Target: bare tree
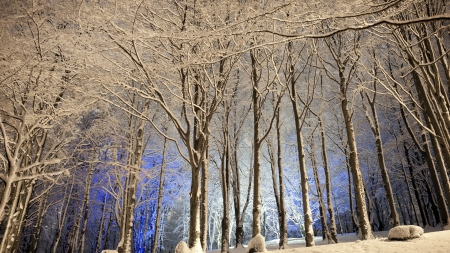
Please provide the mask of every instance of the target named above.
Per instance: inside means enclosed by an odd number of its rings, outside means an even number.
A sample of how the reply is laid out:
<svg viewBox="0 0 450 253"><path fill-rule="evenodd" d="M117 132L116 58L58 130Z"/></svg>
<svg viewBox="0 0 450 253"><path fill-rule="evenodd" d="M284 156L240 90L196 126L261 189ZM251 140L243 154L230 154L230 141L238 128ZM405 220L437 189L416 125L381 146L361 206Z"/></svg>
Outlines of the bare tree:
<svg viewBox="0 0 450 253"><path fill-rule="evenodd" d="M67 43L57 37L74 31L57 25L61 20L60 4L53 9L43 7L41 14L34 11L32 7L26 5L22 8L18 5L5 5L1 12L11 12L5 16L7 26L1 29L8 32L8 36L2 36L4 46L0 51L1 56L0 87L1 98L0 109L0 174L3 196L0 203L0 221L5 227L0 251L16 252L19 248L19 244L25 223L25 219L32 197L34 188L39 180L48 180L57 182L61 175L68 174L69 153L65 153L69 144L73 139L67 136L73 133L71 128L63 124L65 120L73 120L75 111L81 112L83 107L83 101L66 95L75 91L72 82L76 78L76 74L72 73L74 66L78 66L76 60L69 60L69 56L73 53L70 48L66 50ZM53 13L55 23L46 22L46 16ZM6 58L11 59L12 54L16 60L4 65ZM22 27L21 29L8 29L14 25Z"/></svg>
<svg viewBox="0 0 450 253"><path fill-rule="evenodd" d="M307 111L313 100L314 95L313 95L316 82L312 83L308 82L306 84L307 88L306 101L300 100L301 98L297 91L297 81L303 73L312 74L310 73L315 71L308 68L311 60L312 60L312 54L307 55L307 58L303 66L298 66L295 50L293 41L287 44L287 59L286 66L284 70L285 74L286 86L289 87L289 93L294 115L295 129L296 130L298 158L301 182L302 197L303 213L304 217L305 237L307 247L314 246L314 232L312 226L312 214L310 206L308 180L305 155L303 135L302 134L302 129L306 114ZM304 45L300 49L300 53L308 47ZM300 103L303 103L304 107L300 111Z"/></svg>
<svg viewBox="0 0 450 253"><path fill-rule="evenodd" d="M362 105L365 111L366 117L369 123L371 130L375 137L375 141L376 145L378 162L382 177L385 193L387 198L390 211L389 214L390 218L390 222L393 227L399 226L400 224L399 216L395 205L392 187L391 184L385 162L383 146L379 121L375 105L375 101L377 96L377 85L376 80L373 81L373 94L371 98L367 92L362 91L361 95L362 99ZM370 112L365 103L366 98L370 108ZM374 70L374 74L376 77L377 73L376 67Z"/></svg>
<svg viewBox="0 0 450 253"><path fill-rule="evenodd" d="M370 239L373 237L366 206L364 183L360 167L356 142L354 126L352 120L353 113L349 104L348 93L350 84L357 70L357 64L360 56L358 50L360 35L356 33L337 34L324 40L334 62L326 64L334 69L333 71L325 67L326 73L331 80L339 85L341 108L344 119L348 146L349 164L352 175L355 194L359 233L360 238L364 240ZM337 76L333 73L337 71Z"/></svg>
<svg viewBox="0 0 450 253"><path fill-rule="evenodd" d="M282 161L282 144L281 127L282 125L280 121L280 107L278 107L276 113L276 148L276 158L275 156L274 145L271 138L267 138L268 152L270 160L272 177L272 184L277 208L279 228L280 239L279 244L279 249L283 249L287 248L288 241L287 226L287 222L285 200L285 188L284 171Z"/></svg>
<svg viewBox="0 0 450 253"><path fill-rule="evenodd" d="M337 231L334 210L331 198L332 197L331 180L329 164L328 159L328 155L326 149L326 140L324 124L321 113L319 116L319 121L321 133L321 140L322 152L323 164L325 176L326 184L327 208L330 219L330 231L331 239L332 239L334 243L338 243L337 236Z"/></svg>

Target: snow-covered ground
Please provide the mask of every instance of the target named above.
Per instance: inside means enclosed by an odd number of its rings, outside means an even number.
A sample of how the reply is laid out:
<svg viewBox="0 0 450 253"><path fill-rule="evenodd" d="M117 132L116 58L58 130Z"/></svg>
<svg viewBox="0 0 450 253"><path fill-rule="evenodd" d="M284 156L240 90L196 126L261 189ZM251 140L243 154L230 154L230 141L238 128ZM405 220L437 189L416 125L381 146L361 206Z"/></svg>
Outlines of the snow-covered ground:
<svg viewBox="0 0 450 253"><path fill-rule="evenodd" d="M327 241L323 241L321 237L316 237L315 242L316 246L306 248L304 239L289 239L289 249L282 250L278 250L278 241L270 241L266 242L266 247L268 251L280 253L309 253L332 252L348 253L377 252L383 253L406 252L425 252L450 253L450 230L442 231L438 228L426 228L425 233L419 238L403 241L391 241L387 239L388 231L376 232L374 234L377 239L362 241L358 240L355 234L346 234L338 236L339 244L327 244ZM245 248L233 249L229 252L236 253L245 253ZM216 250L214 251L210 251L211 253L220 252L220 250Z"/></svg>

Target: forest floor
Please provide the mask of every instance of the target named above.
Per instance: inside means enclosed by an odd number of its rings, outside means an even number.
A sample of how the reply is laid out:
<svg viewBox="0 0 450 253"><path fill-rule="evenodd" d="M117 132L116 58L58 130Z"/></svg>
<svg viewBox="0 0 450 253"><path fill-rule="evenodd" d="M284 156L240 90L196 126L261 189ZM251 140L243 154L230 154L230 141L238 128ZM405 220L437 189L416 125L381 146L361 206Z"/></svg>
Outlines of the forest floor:
<svg viewBox="0 0 450 253"><path fill-rule="evenodd" d="M323 241L321 237L315 237L315 246L306 248L304 239L288 239L289 248L284 250L278 250L278 241L266 241L266 247L268 251L276 253L311 253L330 252L349 253L372 252L394 253L395 252L429 252L446 253L450 252L450 230L443 231L438 228L425 228L425 233L420 238L404 241L391 241L387 239L388 231L374 232L375 239L370 240L360 241L354 233L341 235L338 235L339 244L327 244L327 241ZM245 253L245 248L235 249L230 250L231 253ZM220 252L220 250L210 251L211 252Z"/></svg>

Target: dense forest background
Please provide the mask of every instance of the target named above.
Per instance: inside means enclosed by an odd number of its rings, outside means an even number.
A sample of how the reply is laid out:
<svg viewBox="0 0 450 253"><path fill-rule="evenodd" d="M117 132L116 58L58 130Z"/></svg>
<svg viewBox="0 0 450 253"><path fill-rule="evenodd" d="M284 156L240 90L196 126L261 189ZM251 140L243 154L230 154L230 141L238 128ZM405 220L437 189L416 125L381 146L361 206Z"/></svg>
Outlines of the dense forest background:
<svg viewBox="0 0 450 253"><path fill-rule="evenodd" d="M168 0L89 1L85 0L1 0L0 9L0 252L99 252L105 249L116 249L120 252L172 252L181 240L196 252L213 249L229 252L229 247L242 246L259 233L267 239L280 239L280 248L286 247L288 237L305 237L307 247L314 245L313 236L320 235L331 243L337 242L337 233L357 232L362 240L372 238L372 233L403 224L449 228L450 102L449 34L450 16L447 0L248 1Z"/></svg>

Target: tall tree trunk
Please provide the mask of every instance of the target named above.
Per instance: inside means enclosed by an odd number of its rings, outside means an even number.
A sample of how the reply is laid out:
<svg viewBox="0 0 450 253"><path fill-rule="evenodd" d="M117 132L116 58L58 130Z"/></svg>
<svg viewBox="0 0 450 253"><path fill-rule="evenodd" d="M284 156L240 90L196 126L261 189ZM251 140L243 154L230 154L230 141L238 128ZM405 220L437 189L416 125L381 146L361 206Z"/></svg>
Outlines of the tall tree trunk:
<svg viewBox="0 0 450 253"><path fill-rule="evenodd" d="M95 252L100 252L102 248L101 246L103 241L103 235L107 236L106 235L106 232L104 232L104 226L105 218L106 214L105 214L107 198L107 193L105 193L104 199L101 210L101 218L100 220L98 232L96 245Z"/></svg>
<svg viewBox="0 0 450 253"><path fill-rule="evenodd" d="M30 242L30 246L28 250L31 252L36 252L39 245L39 241L42 229L42 224L47 209L47 205L48 197L50 191L47 190L45 194L42 196L38 206L37 217L36 221L33 225L33 231ZM44 184L44 189L49 189L48 185L50 184Z"/></svg>
<svg viewBox="0 0 450 253"><path fill-rule="evenodd" d="M157 211L155 227L155 231L153 245L152 253L156 253L158 248L159 234L161 217L162 205L164 186L164 180L166 164L166 146L167 140L168 139L164 138L163 150L162 155L162 159L160 175L159 184L158 194Z"/></svg>
<svg viewBox="0 0 450 253"><path fill-rule="evenodd" d="M349 203L350 214L352 223L352 231L357 230L358 228L358 223L356 217L355 210L353 204L352 184L351 170L350 167L348 159L348 153L347 149L345 149L346 159L347 174L348 182Z"/></svg>
<svg viewBox="0 0 450 253"><path fill-rule="evenodd" d="M373 238L372 231L369 220L366 206L364 184L359 162L355 133L352 117L353 113L349 107L349 103L347 95L349 84L356 71L356 66L359 55L356 51L354 57L351 61L347 61L354 56L350 56L351 52L342 52L344 46L346 42L343 41L342 34L338 34L331 39L326 39L325 41L335 61L339 76L336 80L339 85L341 106L346 132L349 156L349 165L352 173L355 196L359 230L358 232L360 239L364 240ZM352 48L358 48L359 39L359 35L356 33L354 38L352 38L353 42ZM346 72L346 67L349 70Z"/></svg>
<svg viewBox="0 0 450 253"><path fill-rule="evenodd" d="M204 169L205 164L201 161L205 157L208 146L207 137L206 135L209 130L205 120L205 116L203 112L205 108L205 100L206 96L202 91L200 74L198 69L193 70L194 77L194 94L193 101L195 105L193 109L194 113L193 138L193 149L190 158L192 175L191 180L190 205L189 235L188 246L195 253L199 253L200 250L203 251L202 247L203 243L206 243L205 239L207 232L207 216L202 218L202 211L208 212L207 211L207 196L203 196L206 201L202 201L202 192L206 195L207 191L206 178L207 180L207 170ZM190 137L186 137L187 141L190 141ZM202 176L202 168L204 170Z"/></svg>
<svg viewBox="0 0 450 253"><path fill-rule="evenodd" d="M233 181L233 196L235 212L236 229L235 234L236 241L235 248L243 247L244 232L244 228L243 228L246 210L250 202L250 195L252 187L253 177L253 171L254 170L250 169L249 181L248 184L246 201L245 201L243 209L241 215L240 208L240 187L239 174L238 163L237 156L238 158L237 149L235 146L234 151L234 166L233 170L236 177ZM253 150L252 153L253 155Z"/></svg>
<svg viewBox="0 0 450 253"><path fill-rule="evenodd" d="M438 206L440 222L442 222L442 225L444 228L449 225L449 216L447 206L444 198L444 194L441 187L439 178L435 167L434 164L428 168L432 182L436 198L438 203L437 208ZM431 160L431 156L429 148L426 148L426 152L428 153L426 159ZM424 133L423 135L423 139L424 143L427 143L428 139L426 137ZM429 160L428 164L432 164L434 162Z"/></svg>
<svg viewBox="0 0 450 253"><path fill-rule="evenodd" d="M425 170L421 170L420 173L422 177L422 181L421 182L425 190L426 194L422 194L422 198L424 205L429 207L431 210L431 214L433 215L428 215L428 211L426 213L428 219L428 223L430 226L434 226L438 223L440 223L440 213L437 205L435 199L435 195L434 195L429 182L429 177ZM436 224L432 224L432 220L429 218L434 218ZM429 200L427 201L425 200L425 196Z"/></svg>
<svg viewBox="0 0 450 253"><path fill-rule="evenodd" d="M37 179L33 179L29 180L21 180L13 183L13 191L11 191L9 195L3 195L2 201L9 198L8 206L10 207L5 232L4 230L2 241L0 247L0 252L17 252L19 249L19 244L21 240L25 224L25 219L33 192ZM22 159L19 159L22 167L26 167L33 162L29 156L33 156L35 160L39 159L47 136L44 132L42 139L38 141L37 137L33 137L33 140L24 145L25 153L21 155ZM33 149L32 145L38 146L35 154L31 153Z"/></svg>
<svg viewBox="0 0 450 253"><path fill-rule="evenodd" d="M67 211L72 197L72 192L74 184L74 175L72 175L72 180L71 184L70 189L69 191L65 190L67 194L67 196L65 193L64 199L68 198L65 204L63 200L63 202L60 210L58 213L58 224L57 229L54 240L52 246L52 252L55 253L57 252L58 246L61 239L62 234L62 230L65 223ZM68 186L65 187L68 188Z"/></svg>
<svg viewBox="0 0 450 253"><path fill-rule="evenodd" d="M401 161L402 163L402 170L404 178L406 183L408 194L411 204L412 209L413 209L415 220L415 224L419 225L419 219L414 202L413 194L411 188L410 184L405 167L403 163L403 161ZM420 205L419 202L418 204Z"/></svg>
<svg viewBox="0 0 450 253"><path fill-rule="evenodd" d="M442 225L445 229L450 229L449 222L450 218L445 200L449 201L450 197L450 184L449 179L443 159L445 157L447 164L450 164L450 158L447 141L445 137L449 137L444 129L442 129L435 113L430 104L429 97L422 83L418 74L414 70L413 72L414 82L422 105L425 109L424 117L427 125L430 129L434 130L438 137L430 136L434 152L436 153L437 161L445 191L442 190L435 168L430 168L430 171L432 179L439 205L439 209L441 217ZM445 147L445 151L443 154L440 146Z"/></svg>
<svg viewBox="0 0 450 253"><path fill-rule="evenodd" d="M338 221L341 235L344 235L342 234L347 233L347 228L345 231L343 226L342 223L342 218L340 214L339 215L339 210L337 206L336 209L336 214ZM332 196L335 203L337 203L336 201L336 197L333 192L331 192L331 196ZM338 233L337 230L336 233Z"/></svg>
<svg viewBox="0 0 450 253"><path fill-rule="evenodd" d="M233 201L235 221L235 228L236 226L235 233L235 248L238 248L243 246L243 224L240 223L241 218L240 211L240 179L239 175L238 162L237 158L238 156L237 151L236 144L235 142L235 146L233 150L233 179L232 183L233 193ZM252 185L251 184L252 179L249 179L249 185ZM249 186L248 195L249 195L251 186ZM245 213L243 213L244 217ZM247 200L249 199L248 197Z"/></svg>
<svg viewBox="0 0 450 253"><path fill-rule="evenodd" d="M325 204L323 198L323 194L321 186L321 184L318 173L318 168L315 153L315 142L313 134L311 137L310 147L311 145L311 151L310 156L313 170L314 178L316 186L316 190L319 203L319 211L322 227L322 234L323 240L328 240L328 242L331 238L331 235L329 233L329 229L328 229Z"/></svg>
<svg viewBox="0 0 450 253"><path fill-rule="evenodd" d="M278 215L280 230L280 234L279 249L286 249L288 242L287 223L285 203L284 198L284 188L285 188L283 171L282 158L281 134L280 113L280 109L278 108L276 119L277 146L277 160L278 170L279 192L279 202Z"/></svg>
<svg viewBox="0 0 450 253"><path fill-rule="evenodd" d="M411 178L411 182L413 187L414 194L419 207L419 211L421 215L423 226L426 227L429 223L424 204L420 196L419 187L416 182L416 178L413 171L413 165L406 142L403 142L403 149L406 159L408 166L408 170ZM414 142L418 150L419 150L423 157L427 157L427 153L425 151L428 147L428 145L424 143L424 144L419 143L406 117L405 111L401 105L400 107L400 112L407 131ZM401 132L402 133L401 125L399 125ZM429 158L425 160L429 163ZM433 164L429 164L429 166L434 166Z"/></svg>
<svg viewBox="0 0 450 253"><path fill-rule="evenodd" d="M200 194L201 196L200 185L201 180L200 173L200 168L196 167L193 167L192 170L191 193L190 191L190 209L189 232L189 237L188 244L189 248L194 248L197 243L201 244L200 239Z"/></svg>
<svg viewBox="0 0 450 253"><path fill-rule="evenodd" d="M134 241L133 240L134 217L134 213L136 205L136 192L141 166L142 155L145 147L144 142L145 128L146 122L140 119L136 119L132 116L129 122L129 137L130 145L129 155L127 163L127 167L128 171L126 173L125 189L123 194L120 230L120 238L117 249L118 253L127 253L132 251ZM149 106L149 100L147 100L143 106L142 111L147 113ZM137 130L136 134L133 132Z"/></svg>
<svg viewBox="0 0 450 253"><path fill-rule="evenodd" d="M303 139L301 131L302 127L301 116L299 111L297 99L296 82L294 71L295 67L292 57L293 57L293 46L292 42L288 42L288 48L289 74L290 78L289 82L290 88L290 96L291 102L293 109L295 126L296 131L298 159L299 164L300 176L301 180L302 200L304 220L305 234L306 247L314 246L314 233L312 225L312 214L310 206L309 197L309 190L308 181L307 170L305 162L305 157L304 150Z"/></svg>
<svg viewBox="0 0 450 253"><path fill-rule="evenodd" d="M413 164L409 155L408 149L405 142L404 141L403 146L403 147L408 165L409 174L411 178L411 181L415 197L419 207L419 211L421 216L423 227L425 227L430 224L429 223L427 218L426 215L425 207L424 207L419 189L413 169Z"/></svg>
<svg viewBox="0 0 450 253"><path fill-rule="evenodd" d="M358 218L358 226L360 234L359 235L362 240L370 239L373 238L372 231L370 224L366 207L365 194L363 183L363 179L362 174L360 168L358 157L355 134L353 124L350 113L348 107L347 95L346 94L347 90L344 86L344 80L341 80L341 96L342 94L341 102L342 110L345 122L349 152L349 159L350 167L353 179L353 183L355 192L356 207ZM344 79L343 73L339 75Z"/></svg>
<svg viewBox="0 0 450 253"><path fill-rule="evenodd" d="M9 198L9 202L6 202L5 206L9 206L10 213L6 217L6 227L5 231L3 235L2 243L0 248L0 252L14 252L14 245L16 241L12 233L17 224L14 224L14 215L18 206L20 201L19 196L20 198L20 192L22 189L24 182L23 180L16 182L11 184L11 189L8 194L3 196L3 199Z"/></svg>
<svg viewBox="0 0 450 253"><path fill-rule="evenodd" d="M315 245L314 240L314 234L312 226L313 222L312 221L312 213L310 208L309 195L309 191L307 171L305 157L303 141L303 137L300 129L297 127L297 140L298 152L300 167L300 171L302 194L302 201L304 217L305 235L305 240L307 248ZM296 116L296 126L300 125L298 121Z"/></svg>
<svg viewBox="0 0 450 253"><path fill-rule="evenodd" d="M95 167L94 166L93 162L91 162L86 182L85 192L84 195L82 207L83 206L85 207L83 211L83 225L81 231L80 244L81 242L80 251L78 252L85 252L85 241L86 231L88 223L90 194L91 190L92 179ZM73 247L74 252L77 252L77 245L74 245L74 249ZM78 233L76 233L75 238L78 238Z"/></svg>
<svg viewBox="0 0 450 253"><path fill-rule="evenodd" d="M364 101L362 103L366 111L366 117L370 125L373 135L374 133L377 153L378 163L380 169L383 182L383 185L388 202L390 213L389 211L390 222L393 227L399 226L400 222L398 213L396 209L392 188L389 177L384 158L383 144L382 143L381 134L378 117L375 106L375 101L377 93L377 88L376 81L374 81L374 94L371 100L366 92L365 95L370 106L371 115L369 115L369 111L366 107ZM360 95L363 97L363 94ZM376 69L375 74L376 76Z"/></svg>
<svg viewBox="0 0 450 253"><path fill-rule="evenodd" d="M221 253L229 252L229 242L230 228L229 223L230 225L229 214L229 200L230 178L231 174L230 168L231 164L230 144L228 128L228 114L224 117L226 118L225 123L226 127L224 127L224 154L222 155L221 172L222 197L223 201L223 215L221 223L222 228L221 235L222 233L221 244Z"/></svg>
<svg viewBox="0 0 450 253"><path fill-rule="evenodd" d="M201 236L200 238L203 251L206 252L207 244L207 240L208 218L208 198L209 176L209 156L207 147L203 152L203 154L201 162L202 166L201 189L202 202L201 205ZM205 145L208 146L208 144Z"/></svg>
<svg viewBox="0 0 450 253"><path fill-rule="evenodd" d="M258 90L259 74L257 68L258 68L257 64L257 57L254 50L250 50L250 54L252 65L252 75L251 73L253 88L252 92L253 112L253 146L254 144L253 167L254 180L253 191L253 208L252 212L253 216L252 225L252 237L254 237L258 234L261 234L261 163L260 159L261 141L259 131L259 122L261 115L260 94Z"/></svg>
<svg viewBox="0 0 450 253"><path fill-rule="evenodd" d="M337 234L336 222L335 219L334 210L331 197L332 197L331 182L331 178L329 168L328 158L326 150L326 141L324 124L323 122L322 115L320 115L319 122L321 129L321 137L322 151L322 155L324 166L323 164L324 169L326 184L327 206L328 212L330 219L330 236L334 243L338 243ZM342 230L341 228L341 232L342 234Z"/></svg>
<svg viewBox="0 0 450 253"><path fill-rule="evenodd" d="M24 188L21 192L19 196L20 200L19 207L17 211L14 215L18 215L15 217L16 221L14 225L15 225L13 231L13 235L17 235L15 237L15 243L13 247L14 250L11 252L18 252L20 248L20 244L23 234L23 232L25 224L25 219L33 192L36 182L36 180L26 180L24 184Z"/></svg>

